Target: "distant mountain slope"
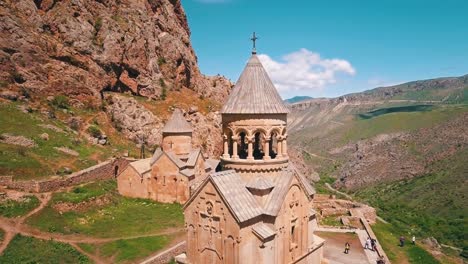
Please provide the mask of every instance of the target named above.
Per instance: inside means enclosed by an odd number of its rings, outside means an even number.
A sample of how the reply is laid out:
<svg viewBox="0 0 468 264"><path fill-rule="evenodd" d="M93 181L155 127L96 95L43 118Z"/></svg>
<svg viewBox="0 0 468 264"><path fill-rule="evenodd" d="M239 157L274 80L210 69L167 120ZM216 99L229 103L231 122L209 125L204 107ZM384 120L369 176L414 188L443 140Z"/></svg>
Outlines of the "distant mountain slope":
<svg viewBox="0 0 468 264"><path fill-rule="evenodd" d="M403 230L407 228L421 237L434 236L444 243L466 248L463 237L467 235L464 226L466 222L463 217L468 211L468 206L464 202L468 188L467 168L468 134L468 75L465 76L418 81L346 95L336 98L311 99L290 105L291 113L288 117L290 143L296 148L301 150L308 165L312 166L324 180L335 178L334 186L345 190L377 207L380 214Z"/></svg>
<svg viewBox="0 0 468 264"><path fill-rule="evenodd" d="M307 100L312 99L312 97L308 96L297 96L284 100L285 103L291 104Z"/></svg>
<svg viewBox="0 0 468 264"><path fill-rule="evenodd" d="M466 89L468 86L468 74L460 77L447 77L425 80L415 81L387 87L381 87L359 93L349 94L344 97L350 99L364 99L373 100L377 99L384 100L404 100L427 101L438 101L450 103L461 103L466 101Z"/></svg>

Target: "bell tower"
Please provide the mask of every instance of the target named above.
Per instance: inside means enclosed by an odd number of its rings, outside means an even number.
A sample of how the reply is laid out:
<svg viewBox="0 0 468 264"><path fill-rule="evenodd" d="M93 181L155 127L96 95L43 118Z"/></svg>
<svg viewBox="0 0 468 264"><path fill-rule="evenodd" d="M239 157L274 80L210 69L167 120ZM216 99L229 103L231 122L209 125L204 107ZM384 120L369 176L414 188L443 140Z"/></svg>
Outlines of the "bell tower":
<svg viewBox="0 0 468 264"><path fill-rule="evenodd" d="M287 152L287 115L289 111L283 102L276 89L262 65L258 57L254 46L251 57L248 62L221 111L222 117L224 149L221 161L224 169L233 169L245 179L249 179L261 174L275 175L288 165L289 160ZM254 34L253 41L258 38Z"/></svg>

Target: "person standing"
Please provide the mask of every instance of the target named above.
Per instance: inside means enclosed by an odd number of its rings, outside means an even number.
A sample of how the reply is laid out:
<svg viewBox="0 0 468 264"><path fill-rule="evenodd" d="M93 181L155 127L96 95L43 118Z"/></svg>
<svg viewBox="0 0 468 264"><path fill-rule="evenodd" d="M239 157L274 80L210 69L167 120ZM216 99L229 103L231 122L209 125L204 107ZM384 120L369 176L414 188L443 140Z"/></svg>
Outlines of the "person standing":
<svg viewBox="0 0 468 264"><path fill-rule="evenodd" d="M376 250L376 240L374 239L369 240L371 241L371 250L374 251Z"/></svg>
<svg viewBox="0 0 468 264"><path fill-rule="evenodd" d="M400 247L403 247L404 245L405 240L404 236L400 236L399 243L400 241Z"/></svg>
<svg viewBox="0 0 468 264"><path fill-rule="evenodd" d="M365 244L364 249L372 249L370 248L371 244L371 240L369 236L366 240Z"/></svg>
<svg viewBox="0 0 468 264"><path fill-rule="evenodd" d="M348 254L350 249L350 245L347 241L345 245L345 249L344 253L347 254Z"/></svg>
<svg viewBox="0 0 468 264"><path fill-rule="evenodd" d="M413 235L412 238L412 244L415 245L415 235Z"/></svg>

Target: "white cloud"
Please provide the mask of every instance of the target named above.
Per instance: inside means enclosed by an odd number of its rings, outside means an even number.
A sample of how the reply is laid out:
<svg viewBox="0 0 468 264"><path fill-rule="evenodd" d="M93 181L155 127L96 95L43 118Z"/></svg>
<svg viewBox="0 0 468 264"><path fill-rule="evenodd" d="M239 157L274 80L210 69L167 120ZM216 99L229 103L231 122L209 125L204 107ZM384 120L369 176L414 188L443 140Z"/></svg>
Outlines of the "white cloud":
<svg viewBox="0 0 468 264"><path fill-rule="evenodd" d="M319 54L303 48L299 50L286 55L282 57L282 62L276 61L265 54L259 54L258 56L273 82L278 90L282 92L298 90L322 90L326 85L336 83L337 81L337 74L355 75L356 71L353 67L350 62L342 59L327 59L321 58Z"/></svg>

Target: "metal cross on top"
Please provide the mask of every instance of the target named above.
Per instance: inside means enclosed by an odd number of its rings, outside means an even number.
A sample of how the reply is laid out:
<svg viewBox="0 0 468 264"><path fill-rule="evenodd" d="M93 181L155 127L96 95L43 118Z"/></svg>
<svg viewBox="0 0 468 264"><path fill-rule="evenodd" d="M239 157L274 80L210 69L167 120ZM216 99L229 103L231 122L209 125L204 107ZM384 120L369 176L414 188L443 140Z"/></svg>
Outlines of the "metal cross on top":
<svg viewBox="0 0 468 264"><path fill-rule="evenodd" d="M253 37L251 39L253 43L253 47L252 54L256 54L256 41L258 38L257 39L256 34L257 33L253 32Z"/></svg>

